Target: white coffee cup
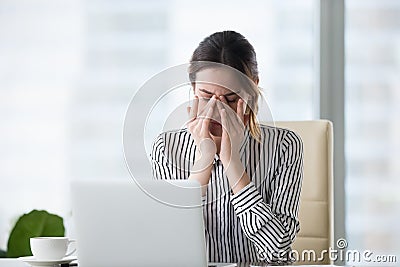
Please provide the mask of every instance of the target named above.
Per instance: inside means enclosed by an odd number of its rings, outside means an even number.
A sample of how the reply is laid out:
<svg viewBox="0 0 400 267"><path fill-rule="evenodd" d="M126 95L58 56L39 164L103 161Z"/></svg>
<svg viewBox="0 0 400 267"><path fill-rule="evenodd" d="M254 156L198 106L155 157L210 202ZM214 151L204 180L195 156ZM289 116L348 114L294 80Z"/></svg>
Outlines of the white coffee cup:
<svg viewBox="0 0 400 267"><path fill-rule="evenodd" d="M34 238L30 238L30 243L31 251L36 260L43 260L47 261L58 260L71 255L76 251L76 248L72 251L67 254L68 246L76 240L71 240L66 237L36 237Z"/></svg>

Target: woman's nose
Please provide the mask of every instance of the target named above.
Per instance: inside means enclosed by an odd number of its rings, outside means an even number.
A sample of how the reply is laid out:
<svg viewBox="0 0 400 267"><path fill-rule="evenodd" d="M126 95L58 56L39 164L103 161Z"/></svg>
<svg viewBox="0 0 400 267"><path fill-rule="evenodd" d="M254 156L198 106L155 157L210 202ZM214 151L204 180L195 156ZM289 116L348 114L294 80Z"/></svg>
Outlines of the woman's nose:
<svg viewBox="0 0 400 267"><path fill-rule="evenodd" d="M220 101L221 100L220 97L222 96L215 94L213 96L217 97L216 98L216 100Z"/></svg>

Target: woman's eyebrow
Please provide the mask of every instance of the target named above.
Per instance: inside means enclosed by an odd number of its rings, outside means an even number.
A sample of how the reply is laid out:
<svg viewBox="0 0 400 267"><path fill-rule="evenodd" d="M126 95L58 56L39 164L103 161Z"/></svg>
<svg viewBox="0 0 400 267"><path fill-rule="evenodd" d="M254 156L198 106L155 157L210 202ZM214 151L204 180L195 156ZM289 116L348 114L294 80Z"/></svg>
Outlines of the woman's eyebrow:
<svg viewBox="0 0 400 267"><path fill-rule="evenodd" d="M200 88L199 90L207 94L214 94L204 89ZM238 94L236 92L233 92L223 95L225 97L233 95L234 95Z"/></svg>

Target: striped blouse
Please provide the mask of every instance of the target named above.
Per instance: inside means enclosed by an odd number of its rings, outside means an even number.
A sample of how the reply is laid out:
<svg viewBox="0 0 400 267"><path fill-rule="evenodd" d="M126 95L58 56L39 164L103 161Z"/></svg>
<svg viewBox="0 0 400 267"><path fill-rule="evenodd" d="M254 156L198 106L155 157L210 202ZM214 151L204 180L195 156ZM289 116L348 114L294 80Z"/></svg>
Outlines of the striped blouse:
<svg viewBox="0 0 400 267"><path fill-rule="evenodd" d="M299 229L298 215L300 194L303 174L303 148L301 138L291 130L261 125L261 142L257 142L246 129L240 149L241 160L251 181L247 186L235 194L232 195L222 163L215 154L211 176L205 195L203 209L206 243L209 262L289 262L283 255L287 255ZM151 154L153 175L155 179L188 179L195 157L195 145L190 133L187 129L161 133L154 142Z"/></svg>

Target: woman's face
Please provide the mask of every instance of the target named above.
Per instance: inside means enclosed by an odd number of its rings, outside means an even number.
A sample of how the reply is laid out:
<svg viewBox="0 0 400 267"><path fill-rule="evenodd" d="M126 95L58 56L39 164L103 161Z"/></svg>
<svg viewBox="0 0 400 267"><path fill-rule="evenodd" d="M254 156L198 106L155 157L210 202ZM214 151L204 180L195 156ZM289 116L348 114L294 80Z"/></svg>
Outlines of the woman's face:
<svg viewBox="0 0 400 267"><path fill-rule="evenodd" d="M217 104L220 107L224 107L229 106L235 113L237 110L238 101L240 98L236 92L230 90L224 87L218 85L206 83L194 83L194 93L199 99L199 115L207 109L207 103L213 96L217 96ZM210 122L210 133L215 136L218 137L222 135L222 130L220 114L219 108L215 108ZM249 117L245 114L245 121L243 122L246 126ZM223 97L226 101L226 103L223 103Z"/></svg>

